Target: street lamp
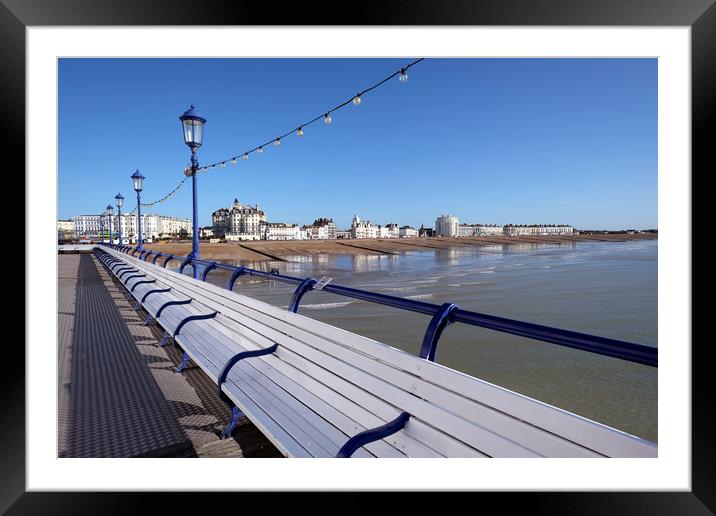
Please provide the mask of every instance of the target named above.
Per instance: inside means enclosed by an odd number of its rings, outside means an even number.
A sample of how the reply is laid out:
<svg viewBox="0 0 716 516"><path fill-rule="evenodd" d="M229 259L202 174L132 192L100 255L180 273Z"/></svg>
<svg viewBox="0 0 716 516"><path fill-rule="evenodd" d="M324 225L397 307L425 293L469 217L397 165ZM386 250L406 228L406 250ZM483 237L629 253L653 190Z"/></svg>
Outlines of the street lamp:
<svg viewBox="0 0 716 516"><path fill-rule="evenodd" d="M103 242L104 224L104 217L106 214L106 212L99 214L99 239L101 244Z"/></svg>
<svg viewBox="0 0 716 516"><path fill-rule="evenodd" d="M143 248L142 243L141 211L140 192L142 191L144 176L137 169L131 177L133 181L134 189L137 194L137 215L138 237L138 245L137 249L142 252Z"/></svg>
<svg viewBox="0 0 716 516"><path fill-rule="evenodd" d="M115 196L116 204L118 210L117 229L118 237L118 241L119 245L122 245L121 222L121 208L123 204L124 197L119 193Z"/></svg>
<svg viewBox="0 0 716 516"><path fill-rule="evenodd" d="M196 152L203 142L203 130L206 119L200 117L193 104L192 104L189 110L185 111L179 118L182 124L184 139L185 143L191 150L191 166L190 173L192 177L193 209L193 232L192 251L188 257L194 259L199 259L198 209L197 198L197 185L196 174L199 164L196 156ZM197 268L193 267L195 277L197 277Z"/></svg>
<svg viewBox="0 0 716 516"><path fill-rule="evenodd" d="M113 210L113 206L109 204L108 204L106 208L106 213L108 214L109 222L109 243L111 244L113 243L112 234L112 226Z"/></svg>

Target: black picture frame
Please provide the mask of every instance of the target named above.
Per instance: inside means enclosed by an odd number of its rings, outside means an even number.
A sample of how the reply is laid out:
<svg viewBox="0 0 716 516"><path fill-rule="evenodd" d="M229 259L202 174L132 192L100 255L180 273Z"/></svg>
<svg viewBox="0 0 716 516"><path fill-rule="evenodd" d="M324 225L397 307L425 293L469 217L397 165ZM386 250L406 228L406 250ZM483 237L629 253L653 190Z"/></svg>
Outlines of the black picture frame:
<svg viewBox="0 0 716 516"><path fill-rule="evenodd" d="M716 77L716 8L713 0L545 0L441 1L437 0L385 1L368 0L342 10L324 7L321 3L291 2L277 8L269 8L266 3L241 1L135 0L114 1L110 0L0 0L0 60L2 72L0 111L3 121L5 159L10 154L20 160L15 170L24 168L25 118L25 28L29 26L154 25L459 25L691 26L692 45L692 170L705 169L712 145L707 138L709 124L713 126ZM688 492L624 492L489 494L484 496L499 497L502 511L521 505L532 511L560 514L712 514L716 507L716 450L714 446L713 390L705 340L692 347L692 489ZM25 353L14 339L8 339L4 350L5 366L0 377L0 451L0 510L12 514L123 514L136 512L146 495L134 493L25 493ZM176 493L163 493L161 498L167 510L189 512L196 508L206 513L205 500ZM359 494L351 493L340 498L342 507L370 508L363 503L350 501ZM400 497L401 508L410 501L421 503L422 495ZM249 508L252 500L261 496L241 494L243 507ZM396 503L379 501L383 510ZM332 503L323 500L320 505L330 507Z"/></svg>

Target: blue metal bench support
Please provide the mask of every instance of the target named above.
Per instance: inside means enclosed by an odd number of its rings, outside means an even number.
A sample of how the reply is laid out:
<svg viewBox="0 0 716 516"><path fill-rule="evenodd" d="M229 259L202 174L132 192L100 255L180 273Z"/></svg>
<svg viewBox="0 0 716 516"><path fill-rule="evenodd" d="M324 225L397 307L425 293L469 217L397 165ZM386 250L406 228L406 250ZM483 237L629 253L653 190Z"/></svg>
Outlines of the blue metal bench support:
<svg viewBox="0 0 716 516"><path fill-rule="evenodd" d="M299 285L295 290L292 296L289 307L289 311L297 313L298 307L301 299L305 293L312 289L313 285L317 283L317 280L309 277L302 281Z"/></svg>
<svg viewBox="0 0 716 516"><path fill-rule="evenodd" d="M183 275L183 271L186 266L191 264L193 270L195 271L196 269L196 264L190 263L192 262L191 258L187 257L181 264L179 269L179 273Z"/></svg>
<svg viewBox="0 0 716 516"><path fill-rule="evenodd" d="M120 273L129 270L133 270L134 268L125 264L125 265L118 267L120 268L114 269L113 267L112 271L115 275L116 276Z"/></svg>
<svg viewBox="0 0 716 516"><path fill-rule="evenodd" d="M135 254L138 249L138 247L134 247L131 251L130 255L132 256L136 255ZM140 253L141 255L141 252Z"/></svg>
<svg viewBox="0 0 716 516"><path fill-rule="evenodd" d="M182 358L181 362L177 368L175 370L176 373L181 373L186 367L190 359L189 355L184 351L182 354Z"/></svg>
<svg viewBox="0 0 716 516"><path fill-rule="evenodd" d="M222 386L233 366L242 359L262 356L274 353L278 347L278 343L269 347L257 350L247 351L241 352L235 355L227 361L222 370L217 382L218 395L221 400L231 405L231 420L227 426L220 435L220 438L223 439L230 436L234 429L240 415L238 408L233 405L228 397L222 390Z"/></svg>
<svg viewBox="0 0 716 516"><path fill-rule="evenodd" d="M188 316L183 319L174 330L173 337L177 336L184 325L189 322L196 320L201 320L212 319L219 313L216 311L208 314L200 314Z"/></svg>
<svg viewBox="0 0 716 516"><path fill-rule="evenodd" d="M156 279L151 279L153 280L145 280L136 282L132 287L130 291L131 292L133 292L136 287L141 284L146 284L155 283L156 281Z"/></svg>
<svg viewBox="0 0 716 516"><path fill-rule="evenodd" d="M235 283L235 282L238 278L240 276L246 273L247 272L245 267L241 266L240 265L232 274L232 275L227 284L226 289L232 291Z"/></svg>
<svg viewBox="0 0 716 516"><path fill-rule="evenodd" d="M164 347L168 342L168 340L172 337L166 329L161 340L158 345L158 347Z"/></svg>
<svg viewBox="0 0 716 516"><path fill-rule="evenodd" d="M206 266L203 272L201 279L202 281L206 281L206 278L209 272L217 267L217 262L213 261L208 265Z"/></svg>
<svg viewBox="0 0 716 516"><path fill-rule="evenodd" d="M137 274L131 275L127 277L126 278L123 283L126 285L129 280L131 279L143 277L146 277L146 274L142 273Z"/></svg>
<svg viewBox="0 0 716 516"><path fill-rule="evenodd" d="M159 319L160 316L164 309L169 306L178 305L189 304L193 300L190 299L186 300L175 300L169 301L162 305L157 312L155 316L155 319Z"/></svg>
<svg viewBox="0 0 716 516"><path fill-rule="evenodd" d="M406 412L402 412L397 418L379 427L366 430L350 438L341 448L335 456L337 458L350 458L355 451L366 444L382 439L395 433L404 428L411 415Z"/></svg>
<svg viewBox="0 0 716 516"><path fill-rule="evenodd" d="M131 288L129 292L132 293L138 285L143 284L147 284L154 283L157 281L154 279L150 280L146 280L135 282L135 283ZM142 303L139 300L134 306L134 310L139 310L140 307L141 309ZM127 282L130 279L128 278Z"/></svg>
<svg viewBox="0 0 716 516"><path fill-rule="evenodd" d="M144 256L144 261L146 262L148 258L153 252L152 250L148 250Z"/></svg>
<svg viewBox="0 0 716 516"><path fill-rule="evenodd" d="M160 252L158 252L155 256L152 261L153 264L156 264L157 261L157 259L164 255Z"/></svg>
<svg viewBox="0 0 716 516"><path fill-rule="evenodd" d="M166 268L167 264L170 260L174 258L174 256L173 254L169 254L163 263L163 267Z"/></svg>
<svg viewBox="0 0 716 516"><path fill-rule="evenodd" d="M117 272L115 273L118 279L121 281L123 276L129 274L139 271L135 268L130 266L130 267L125 268L121 269L121 272Z"/></svg>
<svg viewBox="0 0 716 516"><path fill-rule="evenodd" d="M184 325L191 321L198 320L202 320L214 318L219 312L215 312L208 314L191 315L183 319L178 325L174 331L172 338L175 339ZM184 351L182 357L182 361L180 365L176 368L175 372L178 373L182 372L185 368L187 364L190 359L189 355Z"/></svg>
<svg viewBox="0 0 716 516"><path fill-rule="evenodd" d="M157 289L151 290L145 293L140 302L141 303L143 304L146 299L150 294L157 293L164 293L168 292L172 289L171 288L168 288L164 289Z"/></svg>
<svg viewBox="0 0 716 516"><path fill-rule="evenodd" d="M453 311L458 308L458 305L450 303L443 303L440 307L431 320L424 336L420 352L420 357L434 362L439 340L443 331L446 327L451 322L450 317Z"/></svg>

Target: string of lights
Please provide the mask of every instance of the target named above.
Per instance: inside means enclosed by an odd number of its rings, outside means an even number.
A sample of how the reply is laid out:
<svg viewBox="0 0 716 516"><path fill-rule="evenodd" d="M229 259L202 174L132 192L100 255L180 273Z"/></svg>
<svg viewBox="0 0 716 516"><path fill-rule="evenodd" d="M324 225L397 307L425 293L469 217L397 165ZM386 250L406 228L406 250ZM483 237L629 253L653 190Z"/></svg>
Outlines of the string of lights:
<svg viewBox="0 0 716 516"><path fill-rule="evenodd" d="M197 170L206 170L213 169L218 166L223 168L229 163L236 166L239 158L247 160L250 154L255 153L262 154L264 150L272 144L276 147L280 147L282 139L294 134L299 137L304 136L304 128L322 119L326 124L330 124L332 120L331 114L349 104L360 105L363 95L377 88L398 75L400 82L406 82L408 78L407 70L425 59L421 58L410 63L371 86L359 92L344 102L326 111L312 119L304 123L298 125L293 129L251 149L225 160L206 165L198 168Z"/></svg>
<svg viewBox="0 0 716 516"><path fill-rule="evenodd" d="M217 167L225 167L229 162L232 166L237 164L239 159L248 160L250 154L254 153L263 154L265 146L269 148L272 144L276 147L280 147L282 139L294 134L299 137L304 136L304 129L314 123L322 119L327 124L331 124L332 120L331 114L344 107L350 104L356 105L360 105L363 96L386 83L398 75L399 82L403 83L408 80L408 75L406 71L426 58L420 58L411 62L378 82L367 88L357 93L344 102L326 111L312 119L304 123L298 125L293 129L251 149L225 160L213 163L197 168L197 172L201 171L205 172ZM160 199L149 203L142 203L141 206L148 207L162 203L167 200L177 192L191 175L191 168L187 167L184 171L185 176L176 188ZM135 208L130 214L137 210Z"/></svg>

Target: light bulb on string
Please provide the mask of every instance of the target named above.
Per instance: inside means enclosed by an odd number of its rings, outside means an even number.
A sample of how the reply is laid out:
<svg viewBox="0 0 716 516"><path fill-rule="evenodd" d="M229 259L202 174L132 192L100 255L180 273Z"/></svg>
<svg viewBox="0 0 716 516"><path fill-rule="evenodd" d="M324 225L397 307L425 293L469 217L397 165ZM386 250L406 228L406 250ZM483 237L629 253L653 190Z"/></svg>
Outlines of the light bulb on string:
<svg viewBox="0 0 716 516"><path fill-rule="evenodd" d="M408 76L404 68L400 70L399 81L401 82L405 82L408 80Z"/></svg>
<svg viewBox="0 0 716 516"><path fill-rule="evenodd" d="M261 146L257 149L257 153L262 154L264 151L262 146Z"/></svg>
<svg viewBox="0 0 716 516"><path fill-rule="evenodd" d="M245 160L248 160L249 158L248 153L246 153L243 155L243 159Z"/></svg>
<svg viewBox="0 0 716 516"><path fill-rule="evenodd" d="M237 160L235 157L231 159L231 163L232 165L236 165L237 164Z"/></svg>
<svg viewBox="0 0 716 516"><path fill-rule="evenodd" d="M361 103L361 96L359 95L357 95L353 98L352 103L357 106L358 105Z"/></svg>
<svg viewBox="0 0 716 516"><path fill-rule="evenodd" d="M275 144L273 145L277 147L280 146L281 144L280 138L276 138L278 139L275 139L273 143Z"/></svg>
<svg viewBox="0 0 716 516"><path fill-rule="evenodd" d="M226 163L225 162L221 162L220 167L224 168L226 165Z"/></svg>
<svg viewBox="0 0 716 516"><path fill-rule="evenodd" d="M297 130L297 134L299 137L304 135L304 132L302 128L303 127L299 127Z"/></svg>
<svg viewBox="0 0 716 516"><path fill-rule="evenodd" d="M324 115L324 122L327 124L331 124L332 120L331 116L327 113L325 114Z"/></svg>

